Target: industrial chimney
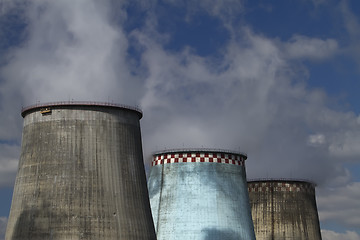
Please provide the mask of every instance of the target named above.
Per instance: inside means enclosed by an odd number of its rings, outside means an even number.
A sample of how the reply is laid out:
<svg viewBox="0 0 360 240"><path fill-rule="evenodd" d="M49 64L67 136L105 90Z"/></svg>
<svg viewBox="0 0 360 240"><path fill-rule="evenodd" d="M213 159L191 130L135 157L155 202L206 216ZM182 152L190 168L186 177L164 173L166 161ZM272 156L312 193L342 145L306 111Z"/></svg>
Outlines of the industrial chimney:
<svg viewBox="0 0 360 240"><path fill-rule="evenodd" d="M211 240L228 239L243 239L250 240L255 239L248 196L245 168L246 155L242 153L237 153L219 150L193 149L191 150L174 150L159 152L153 155L152 166L148 183L150 200L154 222L158 240L193 239Z"/></svg>
<svg viewBox="0 0 360 240"><path fill-rule="evenodd" d="M321 240L321 236L317 209L315 197L315 184L307 181L293 180L256 180L248 182L248 186L252 215L256 237L257 240L305 240Z"/></svg>
<svg viewBox="0 0 360 240"><path fill-rule="evenodd" d="M151 214L143 162L140 126L141 111L135 108L115 104L84 102L60 102L62 103L40 104L23 109L24 124L22 140L22 149L6 234L6 240L15 240L34 239L38 240L79 239L124 239L128 240L151 239L156 239Z"/></svg>

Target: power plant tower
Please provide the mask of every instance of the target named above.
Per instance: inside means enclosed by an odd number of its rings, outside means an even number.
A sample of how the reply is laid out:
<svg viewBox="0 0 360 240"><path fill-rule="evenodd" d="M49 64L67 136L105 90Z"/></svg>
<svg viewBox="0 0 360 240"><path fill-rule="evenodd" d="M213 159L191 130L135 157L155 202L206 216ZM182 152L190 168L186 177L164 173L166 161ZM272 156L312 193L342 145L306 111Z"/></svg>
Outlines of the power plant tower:
<svg viewBox="0 0 360 240"><path fill-rule="evenodd" d="M39 240L71 240L84 239L88 240L111 239L132 240L147 239L156 239L148 196L143 160L140 127L141 111L135 108L115 104L84 102L64 102L48 104L36 105L23 109L22 114L24 121L22 140L22 150L14 190L13 197L6 234L6 240L22 240L26 239Z"/></svg>
<svg viewBox="0 0 360 240"><path fill-rule="evenodd" d="M291 180L255 180L248 182L249 195L255 232L257 240L305 240L321 240L321 235L315 195L315 184L307 181Z"/></svg>
<svg viewBox="0 0 360 240"><path fill-rule="evenodd" d="M158 240L171 240L188 239L197 240L242 239L251 240L255 238L249 203L245 169L245 161L248 157L244 154L217 150L197 149L190 150L176 150L160 152L153 155L152 166L148 182L149 194L153 217Z"/></svg>

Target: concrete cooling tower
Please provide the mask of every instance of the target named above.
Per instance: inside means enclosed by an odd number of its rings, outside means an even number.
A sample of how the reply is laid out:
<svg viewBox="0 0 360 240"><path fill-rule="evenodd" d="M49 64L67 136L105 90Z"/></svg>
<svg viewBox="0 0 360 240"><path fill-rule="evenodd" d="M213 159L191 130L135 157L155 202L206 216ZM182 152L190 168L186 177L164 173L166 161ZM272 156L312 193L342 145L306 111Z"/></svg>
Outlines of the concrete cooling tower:
<svg viewBox="0 0 360 240"><path fill-rule="evenodd" d="M310 182L293 180L257 180L248 182L249 195L255 232L257 240L296 240L321 240L321 236L317 209L315 197L315 184Z"/></svg>
<svg viewBox="0 0 360 240"><path fill-rule="evenodd" d="M24 121L22 141L22 150L14 190L11 208L6 235L6 240L22 240L26 239L41 240L114 239L130 239L134 240L145 239L156 239L153 224L148 196L143 160L139 119L143 114L135 108L115 104L80 102L65 102L32 106L22 110Z"/></svg>
<svg viewBox="0 0 360 240"><path fill-rule="evenodd" d="M151 207L158 240L233 240L237 239L244 240L250 240L255 239L248 196L245 168L246 155L232 152L200 149L201 150L178 150L161 152L154 154L148 184Z"/></svg>

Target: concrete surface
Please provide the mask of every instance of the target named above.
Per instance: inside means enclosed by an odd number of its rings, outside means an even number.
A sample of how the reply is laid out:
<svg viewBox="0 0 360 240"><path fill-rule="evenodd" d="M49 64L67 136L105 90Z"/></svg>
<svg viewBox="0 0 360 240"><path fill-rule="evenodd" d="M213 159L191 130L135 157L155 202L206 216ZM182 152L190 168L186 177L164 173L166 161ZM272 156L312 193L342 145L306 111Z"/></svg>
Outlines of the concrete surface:
<svg viewBox="0 0 360 240"><path fill-rule="evenodd" d="M178 153L173 152L154 155L153 164L148 181L150 199L153 217L158 240L250 240L255 238L251 216L244 165L231 164L231 160L226 163L227 154L224 154L221 163L205 161L209 159L204 156L204 152L195 151L190 153L189 162L184 162ZM192 158L195 162L190 162ZM244 164L244 159L242 159L242 164Z"/></svg>
<svg viewBox="0 0 360 240"><path fill-rule="evenodd" d="M315 197L315 184L306 181L284 180L265 180L263 181L250 181L248 184L250 201L255 232L257 240L321 240L321 236L317 209Z"/></svg>
<svg viewBox="0 0 360 240"><path fill-rule="evenodd" d="M140 126L141 113L134 110L120 107L95 105L78 105L74 104L31 108L23 112L24 123L21 154L6 235L6 240L29 239L35 240L104 239L156 239L151 214L143 162Z"/></svg>

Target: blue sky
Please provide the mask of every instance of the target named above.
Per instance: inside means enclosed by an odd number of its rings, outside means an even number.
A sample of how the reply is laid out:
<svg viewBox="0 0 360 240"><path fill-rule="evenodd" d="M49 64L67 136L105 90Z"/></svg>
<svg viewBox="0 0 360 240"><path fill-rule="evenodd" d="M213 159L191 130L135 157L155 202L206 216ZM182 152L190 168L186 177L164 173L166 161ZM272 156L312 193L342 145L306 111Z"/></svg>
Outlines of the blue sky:
<svg viewBox="0 0 360 240"><path fill-rule="evenodd" d="M138 106L143 109L142 129L145 164L152 152L166 148L197 147L220 148L245 151L248 155L247 174L250 179L264 177L309 179L318 183L317 192L318 207L324 239L360 239L360 138L360 111L358 91L360 87L360 4L357 0L284 0L275 1L225 0L181 1L167 0L107 1L84 0L40 1L0 0L0 216L0 240L3 235L8 215L20 151L22 124L21 107L39 102L77 100L82 101L109 101Z"/></svg>

